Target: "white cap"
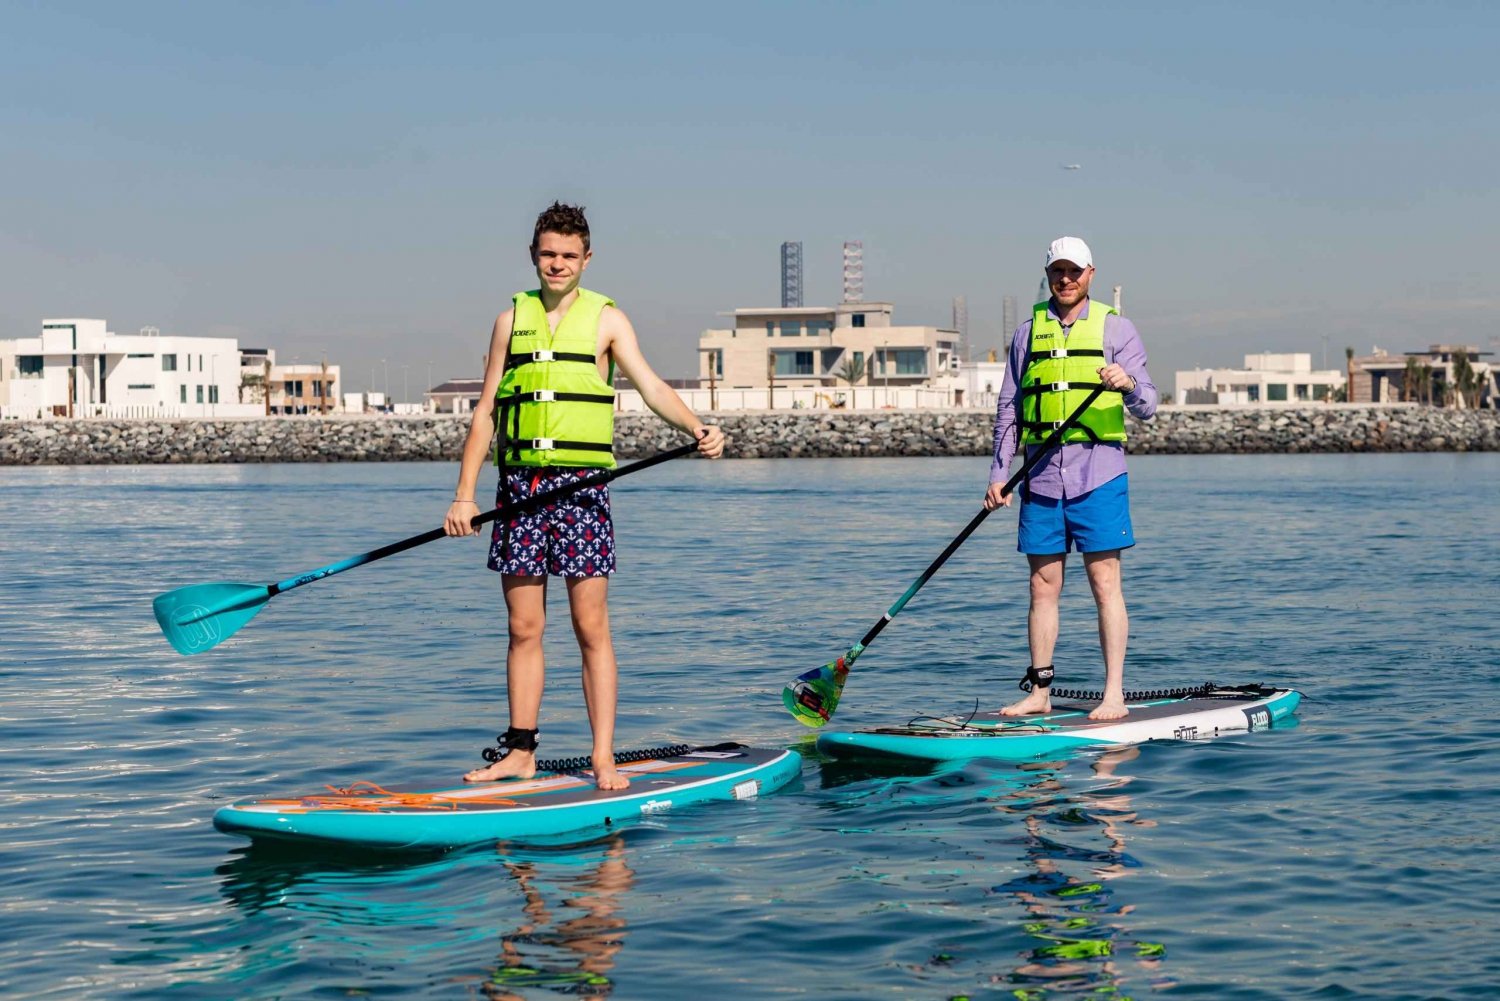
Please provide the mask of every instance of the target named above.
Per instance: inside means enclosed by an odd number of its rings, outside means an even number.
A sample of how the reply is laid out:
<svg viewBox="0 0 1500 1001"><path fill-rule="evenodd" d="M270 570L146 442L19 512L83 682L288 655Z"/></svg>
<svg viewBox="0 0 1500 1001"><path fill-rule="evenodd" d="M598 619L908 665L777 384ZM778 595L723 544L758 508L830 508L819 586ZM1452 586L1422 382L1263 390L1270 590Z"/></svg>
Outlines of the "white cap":
<svg viewBox="0 0 1500 1001"><path fill-rule="evenodd" d="M1059 260L1070 261L1082 269L1086 269L1092 266L1092 255L1088 246L1081 238L1065 236L1052 241L1045 259L1044 269Z"/></svg>

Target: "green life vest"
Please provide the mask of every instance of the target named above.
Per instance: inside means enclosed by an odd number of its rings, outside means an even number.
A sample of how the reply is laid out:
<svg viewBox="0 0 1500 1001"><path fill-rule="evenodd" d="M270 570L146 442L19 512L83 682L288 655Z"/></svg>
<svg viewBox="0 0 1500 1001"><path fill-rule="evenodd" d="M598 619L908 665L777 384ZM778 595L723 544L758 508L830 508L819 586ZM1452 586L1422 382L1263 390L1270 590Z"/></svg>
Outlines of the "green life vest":
<svg viewBox="0 0 1500 1001"><path fill-rule="evenodd" d="M1047 301L1034 305L1032 326L1025 365L1018 388L1021 440L1026 445L1039 444L1084 402L1090 391L1099 385L1098 369L1104 366L1104 319L1116 311L1100 302L1089 300L1087 316L1076 321L1066 336L1060 323L1049 313ZM1105 393L1096 398L1078 421L1064 432L1062 442L1122 442L1126 440L1123 399L1118 393Z"/></svg>
<svg viewBox="0 0 1500 1001"><path fill-rule="evenodd" d="M596 360L599 319L604 308L615 304L608 297L579 287L576 298L553 332L538 290L514 294L514 313L503 378L496 392L497 466L612 468L616 464L612 453L614 400L612 360L608 380L601 377Z"/></svg>

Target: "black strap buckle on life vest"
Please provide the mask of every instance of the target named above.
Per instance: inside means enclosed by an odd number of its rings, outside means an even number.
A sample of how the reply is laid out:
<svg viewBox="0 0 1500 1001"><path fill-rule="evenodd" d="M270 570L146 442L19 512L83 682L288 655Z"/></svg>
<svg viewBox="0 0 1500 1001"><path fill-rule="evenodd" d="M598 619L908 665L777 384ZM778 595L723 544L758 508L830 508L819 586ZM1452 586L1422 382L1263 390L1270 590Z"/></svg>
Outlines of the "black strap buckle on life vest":
<svg viewBox="0 0 1500 1001"><path fill-rule="evenodd" d="M577 402L614 405L614 395L565 392L545 389L527 392L517 392L504 399L518 403L535 402Z"/></svg>
<svg viewBox="0 0 1500 1001"><path fill-rule="evenodd" d="M480 754L485 761L492 764L504 758L513 750L535 751L539 743L538 738L539 730L508 727L505 733L496 738L499 743L499 747L485 747Z"/></svg>
<svg viewBox="0 0 1500 1001"><path fill-rule="evenodd" d="M1100 387L1103 383L1093 382L1076 382L1060 381L1037 383L1023 387L1019 391L1020 397L1035 396L1050 392L1065 392L1069 390L1091 390Z"/></svg>
<svg viewBox="0 0 1500 1001"><path fill-rule="evenodd" d="M1018 421L1022 435L1033 429L1040 430L1044 435L1064 426L1065 421L1027 421L1023 418ZM1086 434L1091 443L1098 444L1103 443L1103 439L1099 437L1094 430L1083 424L1077 424L1076 426Z"/></svg>
<svg viewBox="0 0 1500 1001"><path fill-rule="evenodd" d="M1102 349L1072 349L1064 347L1058 348L1028 350L1025 363L1028 367L1032 361L1039 358L1054 359L1073 357L1104 357L1105 353Z"/></svg>
<svg viewBox="0 0 1500 1001"><path fill-rule="evenodd" d="M1034 666L1029 666L1025 675L1018 686L1022 691L1030 692L1034 688L1044 690L1049 688L1052 683L1055 673L1052 665L1039 668Z"/></svg>
<svg viewBox="0 0 1500 1001"><path fill-rule="evenodd" d="M555 361L587 363L592 364L597 362L596 356L575 352L560 352L549 349L540 349L534 351L508 355L505 364L505 369L508 370L530 364Z"/></svg>

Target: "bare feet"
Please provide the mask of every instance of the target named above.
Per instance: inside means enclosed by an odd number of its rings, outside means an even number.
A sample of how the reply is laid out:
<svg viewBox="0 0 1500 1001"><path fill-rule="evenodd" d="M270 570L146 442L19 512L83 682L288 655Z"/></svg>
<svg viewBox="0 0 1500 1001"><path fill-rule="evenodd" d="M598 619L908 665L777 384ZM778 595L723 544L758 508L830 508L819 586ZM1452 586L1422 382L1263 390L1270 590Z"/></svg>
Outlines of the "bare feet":
<svg viewBox="0 0 1500 1001"><path fill-rule="evenodd" d="M628 788L629 780L617 770L613 758L613 753L602 756L598 755L593 755L595 781L598 788L602 790L618 790Z"/></svg>
<svg viewBox="0 0 1500 1001"><path fill-rule="evenodd" d="M1047 689L1033 689L1025 698L1001 709L1000 714L1004 716L1015 716L1040 713L1046 713L1051 711L1050 695Z"/></svg>
<svg viewBox="0 0 1500 1001"><path fill-rule="evenodd" d="M463 780L467 782L487 782L505 779L529 779L537 773L535 752L513 749L503 758L485 767L473 770L464 775Z"/></svg>
<svg viewBox="0 0 1500 1001"><path fill-rule="evenodd" d="M1106 697L1089 715L1089 719L1098 721L1119 719L1127 716L1128 712L1122 697Z"/></svg>

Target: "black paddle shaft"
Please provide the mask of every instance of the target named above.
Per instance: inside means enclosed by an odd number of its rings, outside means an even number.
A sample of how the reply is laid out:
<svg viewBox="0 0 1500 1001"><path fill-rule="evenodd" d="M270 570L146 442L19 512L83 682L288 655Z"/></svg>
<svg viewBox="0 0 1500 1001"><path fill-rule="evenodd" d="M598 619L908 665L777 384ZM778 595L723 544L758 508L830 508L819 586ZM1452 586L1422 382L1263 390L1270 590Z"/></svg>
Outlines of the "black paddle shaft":
<svg viewBox="0 0 1500 1001"><path fill-rule="evenodd" d="M469 524L475 528L503 516L507 517L533 511L579 490L608 483L615 479L691 453L699 447L695 441L615 469L606 469L588 477L535 495L513 504L502 506L475 516ZM342 571L388 557L445 537L447 532L441 527L382 547L292 580L270 585L268 597Z"/></svg>
<svg viewBox="0 0 1500 1001"><path fill-rule="evenodd" d="M979 511L933 562L924 571L897 603L867 632L858 645L861 649L869 645L904 606L970 536L990 514L992 509L983 506ZM1060 443L1064 434L1089 408L1106 389L1101 383L1093 388L1083 402L1030 453L1019 470L1006 481L1002 492L1008 494Z"/></svg>

